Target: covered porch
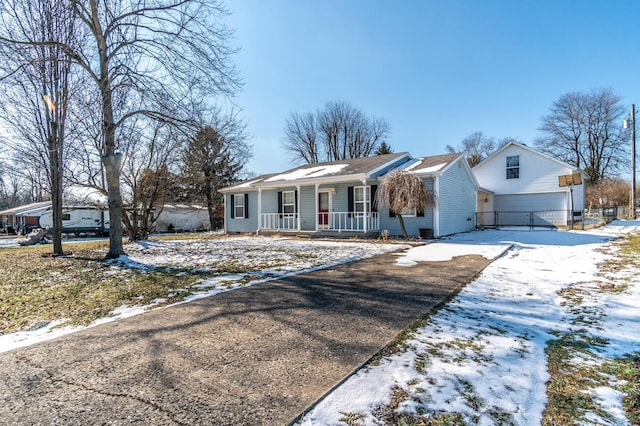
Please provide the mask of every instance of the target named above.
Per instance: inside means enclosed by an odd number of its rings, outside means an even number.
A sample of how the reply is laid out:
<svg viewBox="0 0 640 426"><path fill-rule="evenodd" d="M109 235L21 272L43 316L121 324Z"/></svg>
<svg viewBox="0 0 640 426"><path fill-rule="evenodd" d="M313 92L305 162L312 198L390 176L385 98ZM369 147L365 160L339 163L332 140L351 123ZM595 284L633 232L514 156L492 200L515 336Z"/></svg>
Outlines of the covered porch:
<svg viewBox="0 0 640 426"><path fill-rule="evenodd" d="M272 189L258 189L258 231L309 232L357 232L361 233L376 232L380 230L380 218L378 212L372 208L376 185L365 185L365 181L353 184L337 183L335 185L319 184L305 186L301 185Z"/></svg>

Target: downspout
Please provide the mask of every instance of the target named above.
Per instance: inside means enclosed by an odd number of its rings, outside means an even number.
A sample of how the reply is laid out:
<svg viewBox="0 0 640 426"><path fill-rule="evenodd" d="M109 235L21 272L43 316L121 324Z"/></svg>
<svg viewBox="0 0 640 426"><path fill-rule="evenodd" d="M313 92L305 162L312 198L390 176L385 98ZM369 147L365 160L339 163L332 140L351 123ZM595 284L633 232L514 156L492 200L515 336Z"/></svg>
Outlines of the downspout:
<svg viewBox="0 0 640 426"><path fill-rule="evenodd" d="M438 238L440 235L440 204L437 200L434 209L433 226L433 230L434 238ZM434 176L434 191L436 195L439 194L439 176Z"/></svg>

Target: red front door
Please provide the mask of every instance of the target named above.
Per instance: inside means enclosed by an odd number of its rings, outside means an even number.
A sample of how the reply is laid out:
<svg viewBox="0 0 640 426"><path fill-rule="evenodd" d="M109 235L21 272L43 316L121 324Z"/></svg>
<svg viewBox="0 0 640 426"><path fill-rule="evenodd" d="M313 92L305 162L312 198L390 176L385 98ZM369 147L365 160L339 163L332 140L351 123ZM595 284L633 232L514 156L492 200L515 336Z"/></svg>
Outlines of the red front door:
<svg viewBox="0 0 640 426"><path fill-rule="evenodd" d="M322 226L329 226L329 192L319 192L318 195L318 209L319 213L318 220L318 224Z"/></svg>

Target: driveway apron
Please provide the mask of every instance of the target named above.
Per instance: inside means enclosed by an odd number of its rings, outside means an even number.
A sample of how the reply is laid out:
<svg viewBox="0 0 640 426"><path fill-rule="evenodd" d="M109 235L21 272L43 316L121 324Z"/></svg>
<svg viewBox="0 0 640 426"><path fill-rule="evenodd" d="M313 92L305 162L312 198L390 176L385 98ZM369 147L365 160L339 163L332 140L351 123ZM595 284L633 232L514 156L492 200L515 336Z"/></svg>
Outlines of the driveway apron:
<svg viewBox="0 0 640 426"><path fill-rule="evenodd" d="M93 424L275 425L288 423L410 326L473 279L491 261L479 256L462 256L446 262L422 262L412 267L395 266L396 255L391 253L328 269L291 277L221 294L194 302L151 311L138 316L95 327L48 342L0 354L0 424L84 425Z"/></svg>

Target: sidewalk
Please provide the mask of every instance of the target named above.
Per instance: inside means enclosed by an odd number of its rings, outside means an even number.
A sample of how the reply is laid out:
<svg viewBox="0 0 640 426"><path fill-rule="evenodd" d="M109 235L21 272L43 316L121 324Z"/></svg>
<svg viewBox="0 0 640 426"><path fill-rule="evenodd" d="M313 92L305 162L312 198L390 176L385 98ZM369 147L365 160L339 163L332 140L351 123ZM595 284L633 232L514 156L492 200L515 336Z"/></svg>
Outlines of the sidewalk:
<svg viewBox="0 0 640 426"><path fill-rule="evenodd" d="M142 315L92 328L55 340L0 355L0 424L165 424L268 425L287 424L429 310L472 280L490 261L478 255L458 257L451 261L421 263L410 268L395 265L396 255L388 254L358 262L225 293L207 299L148 312Z"/></svg>

